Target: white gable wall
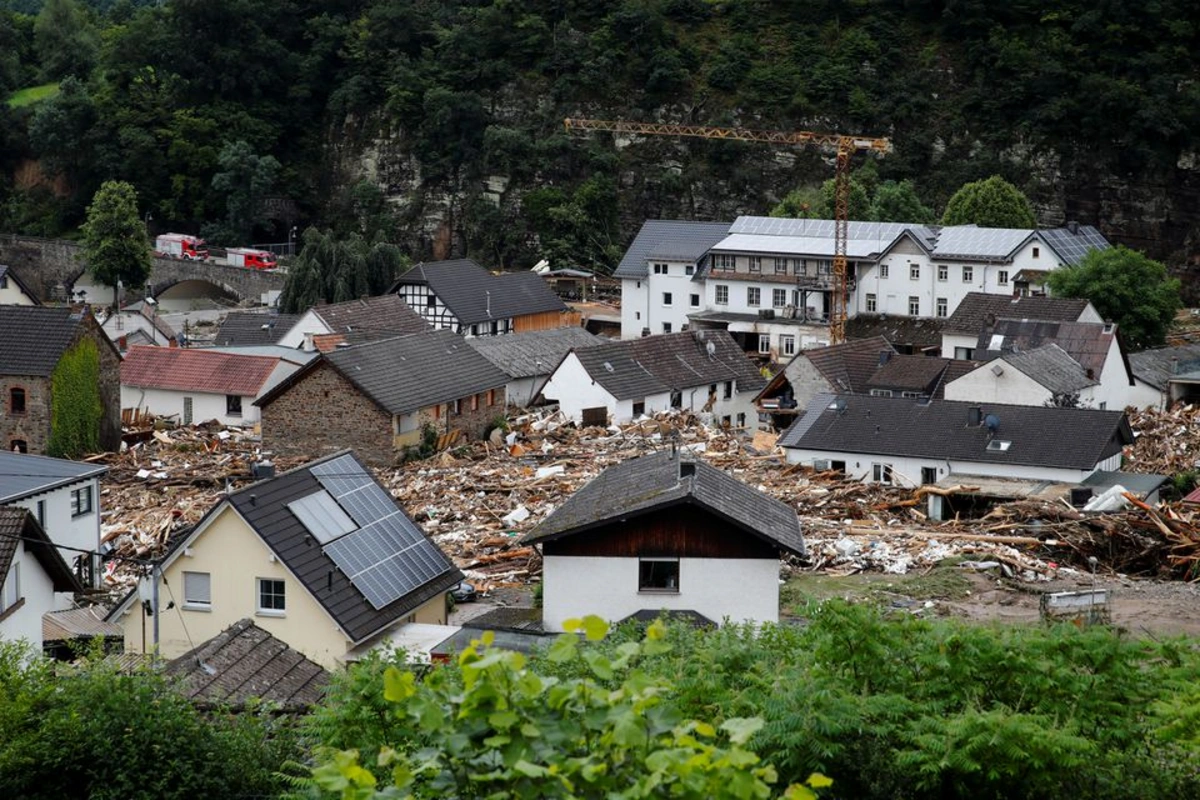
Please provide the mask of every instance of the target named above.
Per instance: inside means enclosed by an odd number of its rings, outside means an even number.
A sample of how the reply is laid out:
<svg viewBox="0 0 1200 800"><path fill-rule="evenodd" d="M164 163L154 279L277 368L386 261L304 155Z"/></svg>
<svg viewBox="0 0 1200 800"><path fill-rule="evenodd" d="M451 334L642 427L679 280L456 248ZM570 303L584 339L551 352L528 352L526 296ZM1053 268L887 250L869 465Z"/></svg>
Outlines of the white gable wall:
<svg viewBox="0 0 1200 800"><path fill-rule="evenodd" d="M279 339L278 345L295 349L313 349L310 336L327 334L331 332L329 328L312 309L302 315L300 319ZM265 325L269 318L264 318Z"/></svg>
<svg viewBox="0 0 1200 800"><path fill-rule="evenodd" d="M779 611L779 559L726 559L680 558L679 592L639 592L639 558L546 556L543 563L543 624L547 631L562 631L565 620L593 614L614 622L642 610L694 610L717 623L778 621Z"/></svg>
<svg viewBox="0 0 1200 800"><path fill-rule="evenodd" d="M60 487L53 490L14 501L12 505L27 509L55 544L80 550L98 551L100 546L100 495L99 478L93 477ZM93 510L76 516L72 515L71 492L90 487ZM73 566L80 553L70 550L60 550L59 554L69 566ZM60 593L57 602L57 609L72 607L72 594ZM39 519L39 502L43 503L44 515ZM93 568L98 572L101 566L97 560Z"/></svg>
<svg viewBox="0 0 1200 800"><path fill-rule="evenodd" d="M192 398L192 412L190 424L196 424L215 419L227 426L252 426L260 421L261 408L253 405L255 396L242 396L242 415L227 414L227 395L191 391L135 387L121 384L121 408L146 408L152 415L173 416L182 423L189 422L184 418L185 398Z"/></svg>
<svg viewBox="0 0 1200 800"><path fill-rule="evenodd" d="M612 394L595 382L574 353L569 353L546 382L542 391L547 400L558 403L562 413L577 424L581 424L583 409L603 406L609 409L610 415L617 411L617 400Z"/></svg>
<svg viewBox="0 0 1200 800"><path fill-rule="evenodd" d="M647 305L647 299L649 295L649 288L647 279L622 279L621 309L621 339L635 339L641 337L643 328L652 328Z"/></svg>
<svg viewBox="0 0 1200 800"><path fill-rule="evenodd" d="M32 644L40 652L42 641L42 615L57 609L52 581L35 555L29 551L27 544L23 542L17 546L2 592L9 591L9 581L17 581L19 599L24 599L24 604L0 621L0 638L12 640L24 639Z"/></svg>

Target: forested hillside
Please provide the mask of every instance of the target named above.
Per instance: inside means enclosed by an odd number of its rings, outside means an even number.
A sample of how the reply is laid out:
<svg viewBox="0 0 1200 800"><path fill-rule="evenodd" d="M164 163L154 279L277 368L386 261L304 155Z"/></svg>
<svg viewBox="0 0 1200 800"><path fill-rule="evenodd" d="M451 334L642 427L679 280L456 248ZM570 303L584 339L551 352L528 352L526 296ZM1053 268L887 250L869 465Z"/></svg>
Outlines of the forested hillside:
<svg viewBox="0 0 1200 800"><path fill-rule="evenodd" d="M73 230L98 183L112 177L134 182L156 229L206 230L218 239L284 240L293 223L387 236L418 257L467 253L490 265L529 265L543 255L609 267L644 217L730 218L739 212L764 213L790 189L830 177L821 153L728 142L658 139L616 147L612 136L568 137L561 118L583 116L859 132L892 136L896 150L877 165L880 178L912 179L925 202L938 211L961 183L999 172L1028 193L1046 225L1072 219L1098 224L1113 237L1181 267L1200 247L1200 166L1195 163L1200 104L1195 53L1200 42L1191 2L1096 0L474 0L171 0L161 5L116 1L49 0L39 14L0 11L0 116L0 230L56 235ZM40 99L19 90L55 84L59 91ZM32 11L28 0L7 5Z"/></svg>

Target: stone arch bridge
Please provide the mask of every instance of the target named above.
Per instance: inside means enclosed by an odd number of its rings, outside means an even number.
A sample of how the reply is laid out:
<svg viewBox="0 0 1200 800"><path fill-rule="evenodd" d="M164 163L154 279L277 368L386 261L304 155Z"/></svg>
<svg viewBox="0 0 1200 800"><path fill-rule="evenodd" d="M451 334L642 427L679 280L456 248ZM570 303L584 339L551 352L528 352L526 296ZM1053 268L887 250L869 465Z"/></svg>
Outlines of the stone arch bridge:
<svg viewBox="0 0 1200 800"><path fill-rule="evenodd" d="M80 244L69 241L0 234L0 263L14 268L24 282L43 302L66 300L75 282L87 267ZM232 266L155 257L147 286L151 295L155 295L176 284L186 281L197 281L209 284L243 301L258 303L263 294L273 290L282 290L285 278L284 274Z"/></svg>

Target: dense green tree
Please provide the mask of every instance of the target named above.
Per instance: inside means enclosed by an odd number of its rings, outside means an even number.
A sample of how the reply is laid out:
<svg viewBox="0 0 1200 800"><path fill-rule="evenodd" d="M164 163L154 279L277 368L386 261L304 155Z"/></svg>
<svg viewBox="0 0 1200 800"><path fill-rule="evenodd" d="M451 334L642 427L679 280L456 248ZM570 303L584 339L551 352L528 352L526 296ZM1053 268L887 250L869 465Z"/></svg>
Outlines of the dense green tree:
<svg viewBox="0 0 1200 800"><path fill-rule="evenodd" d="M47 455L60 458L75 459L100 450L100 430L104 408L100 396L100 364L98 347L91 339L84 339L65 352L53 371L51 383L51 433L47 445Z"/></svg>
<svg viewBox="0 0 1200 800"><path fill-rule="evenodd" d="M931 224L935 221L936 217L933 211L922 203L911 181L902 181L898 182L889 180L879 184L872 197L868 218L873 221Z"/></svg>
<svg viewBox="0 0 1200 800"><path fill-rule="evenodd" d="M770 212L770 216L775 217L806 219L820 219L825 218L828 211L825 197L819 188L812 187L792 189Z"/></svg>
<svg viewBox="0 0 1200 800"><path fill-rule="evenodd" d="M228 144L218 154L219 171L212 179L212 187L225 196L226 216L223 229L212 238L230 244L247 244L251 241L256 224L264 219L263 201L274 185L280 169L280 163L272 156L259 156L246 141L239 140Z"/></svg>
<svg viewBox="0 0 1200 800"><path fill-rule="evenodd" d="M41 60L41 76L44 81L57 81L69 75L86 79L96 63L99 49L99 35L85 7L76 0L46 0L35 20L35 39Z"/></svg>
<svg viewBox="0 0 1200 800"><path fill-rule="evenodd" d="M284 313L300 313L321 302L340 302L366 296L376 296L384 293L408 264L408 260L396 246L380 241L372 244L356 233L342 238L330 230L307 229L302 236L302 249L290 268L279 304Z"/></svg>
<svg viewBox="0 0 1200 800"><path fill-rule="evenodd" d="M68 76L61 81L59 94L42 102L36 106L29 124L29 144L39 156L43 170L53 174L65 175L75 182L94 167L95 152L92 143L97 117L95 105L84 83L73 76Z"/></svg>
<svg viewBox="0 0 1200 800"><path fill-rule="evenodd" d="M1176 312L1181 307L1180 280L1168 276L1164 265L1124 246L1090 250L1078 263L1051 271L1047 277L1047 283L1053 295L1088 299L1104 319L1117 322L1123 341L1134 350L1163 345Z"/></svg>
<svg viewBox="0 0 1200 800"><path fill-rule="evenodd" d="M1011 228L1036 228L1036 219L1028 199L1021 191L998 175L994 175L986 179L966 184L959 189L949 200L942 218L942 225L966 225L973 224L982 227Z"/></svg>
<svg viewBox="0 0 1200 800"><path fill-rule="evenodd" d="M151 248L144 222L138 207L136 192L129 183L109 181L104 183L96 193L87 211L87 219L82 227L85 259L90 273L99 281L114 288L114 308L118 302L117 293L118 282L131 289L143 286L151 273Z"/></svg>

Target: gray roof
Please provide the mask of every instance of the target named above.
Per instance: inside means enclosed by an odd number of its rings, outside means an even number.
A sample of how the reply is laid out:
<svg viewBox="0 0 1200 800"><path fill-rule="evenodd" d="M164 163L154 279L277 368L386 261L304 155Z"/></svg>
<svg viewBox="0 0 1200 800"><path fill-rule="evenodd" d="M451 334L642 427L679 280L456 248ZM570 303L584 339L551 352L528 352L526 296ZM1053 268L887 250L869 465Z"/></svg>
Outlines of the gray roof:
<svg viewBox="0 0 1200 800"><path fill-rule="evenodd" d="M72 461L44 456L0 450L0 503L8 503L101 475L109 470L106 466Z"/></svg>
<svg viewBox="0 0 1200 800"><path fill-rule="evenodd" d="M0 279L7 278L15 283L22 292L32 299L35 305L41 305L41 301L37 294L28 287L13 268L7 265L0 264Z"/></svg>
<svg viewBox="0 0 1200 800"><path fill-rule="evenodd" d="M1060 258L1064 264L1071 265L1077 264L1087 252L1093 249L1103 250L1111 247L1110 242L1092 225L1069 225L1064 227L1043 230L1039 232L1042 239Z"/></svg>
<svg viewBox="0 0 1200 800"><path fill-rule="evenodd" d="M1116 326L1090 322L1041 321L1022 319L999 319L981 330L976 343L974 357L979 360L986 360L1041 348L1049 344L1056 344L1081 366L1084 371L1098 378L1102 375L1110 348L1116 336Z"/></svg>
<svg viewBox="0 0 1200 800"><path fill-rule="evenodd" d="M941 400L921 401L912 399L846 395L819 395L810 402L804 413L778 440L781 447L838 453L923 458L944 462L948 460L1083 470L1094 469L1098 462L1120 452L1123 445L1132 442L1132 433L1123 412L974 403ZM999 419L999 426L993 437L985 425L968 425L969 409L980 408L983 419L992 414ZM1012 443L1006 451L986 449L990 438Z"/></svg>
<svg viewBox="0 0 1200 800"><path fill-rule="evenodd" d="M630 459L608 468L572 495L544 521L525 537L525 542L538 542L566 537L617 520L678 504L694 504L722 517L729 523L783 550L803 555L804 545L796 512L786 504L744 483L688 453L665 451ZM694 463L695 471L691 477L680 477L680 463Z"/></svg>
<svg viewBox="0 0 1200 800"><path fill-rule="evenodd" d="M247 619L243 619L190 651L168 663L165 672L178 679L185 696L203 705L243 707L249 702L259 700L279 705L285 710L301 710L319 703L330 676L325 669Z"/></svg>
<svg viewBox="0 0 1200 800"><path fill-rule="evenodd" d="M1161 390L1165 390L1171 377L1200 369L1200 343L1151 349L1131 354L1129 358L1132 372L1135 377Z"/></svg>
<svg viewBox="0 0 1200 800"><path fill-rule="evenodd" d="M317 350L308 351L275 344L265 344L263 345L248 345L240 346L236 345L195 348L230 354L276 358L296 364L304 364L321 355Z"/></svg>
<svg viewBox="0 0 1200 800"><path fill-rule="evenodd" d="M214 339L214 345L222 346L274 345L299 321L301 315L248 312L230 312L223 321Z"/></svg>
<svg viewBox="0 0 1200 800"><path fill-rule="evenodd" d="M467 325L545 312L564 312L568 309L540 275L532 272L517 272L494 275L469 258L417 264L398 278L389 291L394 294L400 286L406 284L423 284L428 286L462 324Z"/></svg>
<svg viewBox="0 0 1200 800"><path fill-rule="evenodd" d="M548 375L572 349L581 349L597 346L608 342L578 327L565 327L554 329L517 333L499 336L473 337L466 340L467 344L512 379Z"/></svg>
<svg viewBox="0 0 1200 800"><path fill-rule="evenodd" d="M722 330L697 330L611 342L577 351L575 355L592 378L618 400L643 398L650 395L735 380L739 391L757 392L763 388L765 381L752 362L727 332Z"/></svg>
<svg viewBox="0 0 1200 800"><path fill-rule="evenodd" d="M1143 498L1157 490L1170 479L1169 476L1156 474L1129 473L1118 471L1107 471L1099 470L1082 481L1080 485L1093 487L1097 494L1118 485Z"/></svg>
<svg viewBox="0 0 1200 800"><path fill-rule="evenodd" d="M1014 368L1055 394L1064 394L1077 392L1087 387L1097 385L1097 381L1089 378L1084 368L1064 350L1054 342L1032 350L1004 355L1004 360Z"/></svg>
<svg viewBox="0 0 1200 800"><path fill-rule="evenodd" d="M750 216L740 216L729 229L729 234L741 234L801 238L828 239L832 242L835 237L835 221L824 219L802 219ZM923 225L911 223L848 221L847 238L852 241L858 240L880 242L885 246L907 231L927 244L934 235L933 230Z"/></svg>
<svg viewBox="0 0 1200 800"><path fill-rule="evenodd" d="M933 254L934 259L954 259L1003 262L1010 260L1018 249L1036 233L1033 229L984 228L972 225L942 227L938 234Z"/></svg>
<svg viewBox="0 0 1200 800"><path fill-rule="evenodd" d="M8 375L49 376L71 342L85 315L65 306L52 307L40 306L0 305L0 374Z"/></svg>
<svg viewBox="0 0 1200 800"><path fill-rule="evenodd" d="M664 260L695 261L702 257L708 250L727 235L730 229L730 222L702 222L678 220L646 220L629 246L613 274L614 278L642 278L648 275L647 260L653 256Z"/></svg>
<svg viewBox="0 0 1200 800"><path fill-rule="evenodd" d="M362 298L338 303L316 306L311 310L335 333L348 333L361 330L385 331L397 334L420 333L430 329L429 324L406 304L397 294L386 294L381 296Z"/></svg>
<svg viewBox="0 0 1200 800"><path fill-rule="evenodd" d="M509 377L468 345L464 339L448 330L442 330L382 340L332 351L322 357L381 407L393 414L403 414L505 386ZM258 402L264 406L286 385L320 362L316 361L296 373Z"/></svg>
<svg viewBox="0 0 1200 800"><path fill-rule="evenodd" d="M859 314L846 320L846 336L848 340L882 336L893 345L899 347L910 347L920 350L940 350L944 319L903 317L874 314Z"/></svg>
<svg viewBox="0 0 1200 800"><path fill-rule="evenodd" d="M943 327L943 333L977 336L984 327L999 318L1050 321L1078 321L1087 309L1088 301L1084 299L1041 296L1016 296L970 292L960 302Z"/></svg>

